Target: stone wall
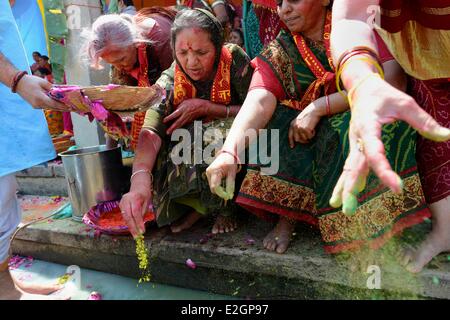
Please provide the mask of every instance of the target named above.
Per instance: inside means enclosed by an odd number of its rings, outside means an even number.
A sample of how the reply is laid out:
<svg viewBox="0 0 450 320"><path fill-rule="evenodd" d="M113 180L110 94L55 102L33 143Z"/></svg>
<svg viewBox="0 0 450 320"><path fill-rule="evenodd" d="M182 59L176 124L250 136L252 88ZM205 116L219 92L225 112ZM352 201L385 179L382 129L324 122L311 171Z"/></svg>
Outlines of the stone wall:
<svg viewBox="0 0 450 320"><path fill-rule="evenodd" d="M64 168L62 164L58 162L51 162L39 165L20 171L16 175L19 186L19 192L23 194L55 196L68 196L67 184L65 179Z"/></svg>

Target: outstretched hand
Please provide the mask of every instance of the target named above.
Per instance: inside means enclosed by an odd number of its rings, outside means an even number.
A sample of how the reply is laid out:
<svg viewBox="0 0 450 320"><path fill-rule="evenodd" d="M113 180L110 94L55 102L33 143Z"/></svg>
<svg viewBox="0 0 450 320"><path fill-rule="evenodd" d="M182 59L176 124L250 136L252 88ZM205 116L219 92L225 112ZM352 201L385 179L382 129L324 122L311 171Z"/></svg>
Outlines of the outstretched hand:
<svg viewBox="0 0 450 320"><path fill-rule="evenodd" d="M434 141L445 141L450 139L450 129L441 126L415 102L413 98L377 77L373 77L361 84L353 97L352 113L349 130L350 152L346 160L343 171L334 189L330 204L336 208L342 205L344 214L353 214L356 210L357 204L356 195L364 189L366 179L370 169L378 176L382 183L398 194L402 192L402 180L392 169L385 155L385 149L381 137L382 126L399 120L403 120L413 127L424 137Z"/></svg>

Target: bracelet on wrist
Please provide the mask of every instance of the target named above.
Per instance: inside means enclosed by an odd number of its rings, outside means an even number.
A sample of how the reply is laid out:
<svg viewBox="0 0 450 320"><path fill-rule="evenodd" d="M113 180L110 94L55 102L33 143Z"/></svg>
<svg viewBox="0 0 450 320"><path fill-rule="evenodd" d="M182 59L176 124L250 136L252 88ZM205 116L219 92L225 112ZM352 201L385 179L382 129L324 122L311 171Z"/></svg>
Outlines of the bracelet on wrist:
<svg viewBox="0 0 450 320"><path fill-rule="evenodd" d="M130 178L130 182L132 182L132 179L138 174L143 173L147 173L149 175L150 179L150 187L152 190L153 182L153 176L150 170L146 169L141 169L132 173L132 174Z"/></svg>
<svg viewBox="0 0 450 320"><path fill-rule="evenodd" d="M14 94L15 93L17 92L17 88L18 84L23 77L29 73L26 71L18 71L13 78L11 85L11 90Z"/></svg>

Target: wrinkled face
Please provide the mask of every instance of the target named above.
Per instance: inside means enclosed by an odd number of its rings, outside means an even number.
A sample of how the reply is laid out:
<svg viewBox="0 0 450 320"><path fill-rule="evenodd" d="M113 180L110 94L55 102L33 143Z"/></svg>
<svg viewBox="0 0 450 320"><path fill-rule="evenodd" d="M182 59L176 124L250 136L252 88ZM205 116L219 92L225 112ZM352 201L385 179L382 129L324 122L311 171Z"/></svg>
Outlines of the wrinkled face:
<svg viewBox="0 0 450 320"><path fill-rule="evenodd" d="M243 40L238 32L234 31L232 33L231 31L229 42L232 43L236 44L240 46L244 45L243 44Z"/></svg>
<svg viewBox="0 0 450 320"><path fill-rule="evenodd" d="M125 72L129 72L133 70L136 66L138 60L137 55L137 51L136 46L132 45L124 48L112 48L109 50L105 50L105 53L101 57L104 61L112 65L120 71Z"/></svg>
<svg viewBox="0 0 450 320"><path fill-rule="evenodd" d="M212 79L214 77L215 47L210 38L210 34L200 28L192 28L188 29L184 29L177 34L175 42L175 51L176 57L182 68L194 81L204 81Z"/></svg>
<svg viewBox="0 0 450 320"><path fill-rule="evenodd" d="M277 11L280 18L285 24L291 32L296 33L302 32L306 32L315 27L322 11L327 2L318 0L277 0Z"/></svg>

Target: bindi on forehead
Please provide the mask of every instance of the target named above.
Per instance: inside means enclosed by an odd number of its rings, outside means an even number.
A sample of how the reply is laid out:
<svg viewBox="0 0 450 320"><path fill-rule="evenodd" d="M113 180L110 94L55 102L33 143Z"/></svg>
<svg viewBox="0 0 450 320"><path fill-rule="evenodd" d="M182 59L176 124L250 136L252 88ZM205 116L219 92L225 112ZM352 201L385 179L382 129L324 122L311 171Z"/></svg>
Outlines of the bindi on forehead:
<svg viewBox="0 0 450 320"><path fill-rule="evenodd" d="M203 30L199 28L188 28L179 33L177 37L175 45L177 49L188 50L197 50L205 45L209 39L209 35Z"/></svg>
<svg viewBox="0 0 450 320"><path fill-rule="evenodd" d="M198 42L196 45L193 40L180 40L178 44L178 48L186 50L194 50L194 51L198 49Z"/></svg>

